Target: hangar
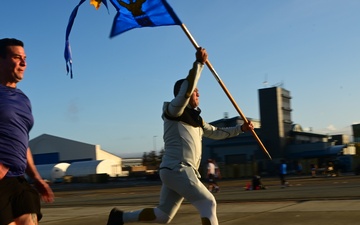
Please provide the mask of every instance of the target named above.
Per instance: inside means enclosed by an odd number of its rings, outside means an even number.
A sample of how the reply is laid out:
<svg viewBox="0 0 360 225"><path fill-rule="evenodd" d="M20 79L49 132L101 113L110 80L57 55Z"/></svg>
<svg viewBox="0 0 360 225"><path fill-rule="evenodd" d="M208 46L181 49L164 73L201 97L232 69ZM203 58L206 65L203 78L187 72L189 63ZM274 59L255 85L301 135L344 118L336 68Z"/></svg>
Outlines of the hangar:
<svg viewBox="0 0 360 225"><path fill-rule="evenodd" d="M51 181L58 180L60 175L82 176L96 174L103 174L105 173L112 177L121 176L122 174L122 159L118 156L101 149L100 145L90 144L72 140L47 134L43 134L29 141L29 146L32 152L35 164L43 178Z"/></svg>

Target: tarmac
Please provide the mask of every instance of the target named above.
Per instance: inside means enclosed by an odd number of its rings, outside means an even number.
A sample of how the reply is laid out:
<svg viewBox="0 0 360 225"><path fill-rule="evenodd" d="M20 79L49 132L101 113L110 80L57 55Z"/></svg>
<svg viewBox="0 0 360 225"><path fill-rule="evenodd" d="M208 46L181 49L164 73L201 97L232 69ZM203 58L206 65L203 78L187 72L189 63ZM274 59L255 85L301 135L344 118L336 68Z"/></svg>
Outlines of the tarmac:
<svg viewBox="0 0 360 225"><path fill-rule="evenodd" d="M214 193L218 201L217 210L220 225L238 225L242 224L257 225L351 225L360 224L360 179L346 178L319 180L324 185L324 189L316 183L310 183L306 180L293 180L291 187L283 189L276 185L270 185L269 190L249 191L235 187L233 183L221 183L224 187L220 193ZM136 187L114 189L114 194L111 189L98 191L80 190L74 193L57 191L60 195L58 205L51 206L43 206L42 211L44 215L40 223L44 225L88 225L93 224L97 225L106 224L109 211L115 206L125 211L134 210L145 207L154 207L157 201L159 185L144 187L140 185ZM184 202L177 214L170 224L201 225L199 214L191 204ZM148 194L139 195L136 193L143 193L144 188L150 190ZM302 193L302 197L297 197L296 193ZM139 225L144 223L130 223L135 225ZM134 198L134 203L128 200ZM335 190L337 194L330 194ZM316 195L313 190L317 190ZM269 196L265 200L264 196ZM141 191L136 192L137 188ZM133 198L131 192L134 192Z"/></svg>
<svg viewBox="0 0 360 225"><path fill-rule="evenodd" d="M329 201L288 202L244 203L236 204L237 203L219 204L217 209L218 213L219 224L226 225L238 225L242 224L261 225L320 225L324 224L329 225L353 225L360 224L360 200L331 200ZM109 206L103 207L75 207L53 208L46 208L42 210L44 215L43 219L41 220L40 224L56 225L71 224L75 225L106 224L108 213L113 208ZM197 212L193 206L188 204L183 204L171 224L178 224L197 225L201 224L199 216ZM133 210L144 207L150 207L153 205L140 205L138 206L122 206L121 210ZM131 223L135 225L139 225L143 223Z"/></svg>

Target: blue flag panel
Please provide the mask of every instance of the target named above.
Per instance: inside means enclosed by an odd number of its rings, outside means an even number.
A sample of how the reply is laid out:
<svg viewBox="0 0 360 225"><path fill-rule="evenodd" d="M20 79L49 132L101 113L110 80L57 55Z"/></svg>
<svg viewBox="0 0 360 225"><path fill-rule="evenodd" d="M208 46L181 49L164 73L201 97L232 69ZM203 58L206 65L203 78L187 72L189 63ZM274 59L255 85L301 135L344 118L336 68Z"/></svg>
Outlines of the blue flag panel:
<svg viewBox="0 0 360 225"><path fill-rule="evenodd" d="M110 36L110 38L134 28L149 27L163 26L170 25L181 25L181 22L168 3L164 0L110 0L113 5L117 10L117 14L114 19Z"/></svg>

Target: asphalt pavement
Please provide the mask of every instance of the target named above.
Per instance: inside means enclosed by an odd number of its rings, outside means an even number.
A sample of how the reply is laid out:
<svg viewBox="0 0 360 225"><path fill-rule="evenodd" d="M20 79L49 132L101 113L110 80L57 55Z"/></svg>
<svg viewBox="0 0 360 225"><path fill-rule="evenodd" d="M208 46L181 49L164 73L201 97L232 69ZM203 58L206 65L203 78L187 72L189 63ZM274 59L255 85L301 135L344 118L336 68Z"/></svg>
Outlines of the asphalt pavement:
<svg viewBox="0 0 360 225"><path fill-rule="evenodd" d="M295 177L289 177L289 187L281 188L277 178L263 178L262 180L267 189L263 190L247 191L243 189L250 180L245 179L220 181L221 191L214 194L218 203L217 211L220 225L238 225L242 224L261 225L323 225L351 225L360 224L360 176L347 175L339 177L323 177L311 178L307 176ZM75 225L106 224L108 213L115 206L123 210L134 210L145 207L152 207L156 205L159 196L160 182L143 180L134 180L115 183L101 184L61 184L53 186L56 197L55 202L51 204L43 204L42 212L44 216L39 224L57 225L64 224ZM185 201L171 224L201 225L200 218L196 210L192 205ZM142 223L131 223L135 225L139 225Z"/></svg>

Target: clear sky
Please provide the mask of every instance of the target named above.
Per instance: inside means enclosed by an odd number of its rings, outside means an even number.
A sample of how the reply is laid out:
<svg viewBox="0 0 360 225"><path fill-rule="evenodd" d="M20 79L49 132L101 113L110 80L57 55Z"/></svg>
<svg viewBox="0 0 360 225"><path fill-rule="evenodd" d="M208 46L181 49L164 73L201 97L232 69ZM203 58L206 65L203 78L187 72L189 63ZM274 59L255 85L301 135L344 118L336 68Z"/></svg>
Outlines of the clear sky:
<svg viewBox="0 0 360 225"><path fill-rule="evenodd" d="M80 7L70 38L73 56L74 79L67 75L63 56L65 39L65 31L70 14L79 1L54 1L44 0L34 1L13 0L2 2L0 9L1 24L0 38L12 37L24 40L28 66L24 79L18 86L32 101L35 124L30 134L31 139L44 133L91 144L99 144L105 150L123 157L131 153L140 153L163 148L161 115L163 102L172 99L172 88L175 81L186 76L195 58L195 49L179 26L134 29L110 39L109 34L116 11L108 0L110 12L102 5L98 11L87 2ZM306 129L323 134L352 134L351 125L360 122L359 86L360 70L360 0L216 0L212 1L198 0L167 0L199 44L207 49L211 63L245 115L251 118L259 119L258 89L280 85L291 92L292 121ZM223 118L224 112L228 112L230 118L239 115L209 70L205 68L199 83L202 117L209 122Z"/></svg>

